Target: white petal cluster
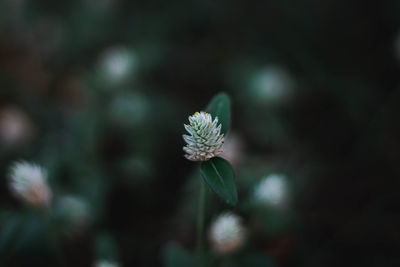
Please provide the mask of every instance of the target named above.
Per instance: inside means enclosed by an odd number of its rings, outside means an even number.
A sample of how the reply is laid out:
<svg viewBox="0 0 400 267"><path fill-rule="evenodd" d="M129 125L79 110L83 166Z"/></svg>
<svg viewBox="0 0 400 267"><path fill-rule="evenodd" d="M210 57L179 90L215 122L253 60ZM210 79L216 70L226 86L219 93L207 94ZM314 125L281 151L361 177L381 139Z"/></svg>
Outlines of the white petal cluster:
<svg viewBox="0 0 400 267"><path fill-rule="evenodd" d="M288 192L286 176L279 174L270 174L262 179L259 184L255 187L254 192L254 196L258 202L262 202L269 205L278 206L284 204L287 198Z"/></svg>
<svg viewBox="0 0 400 267"><path fill-rule="evenodd" d="M224 254L232 252L238 249L243 243L245 239L245 230L241 222L241 218L238 216L230 212L227 212L222 214L213 222L209 231L209 238L213 247L215 251L221 254Z"/></svg>
<svg viewBox="0 0 400 267"><path fill-rule="evenodd" d="M52 193L47 183L47 176L46 171L37 165L24 162L16 162L11 166L9 174L9 185L10 189L15 196L25 202L25 203L37 206L45 206L49 205L52 197Z"/></svg>
<svg viewBox="0 0 400 267"><path fill-rule="evenodd" d="M222 148L224 141L224 136L221 132L221 124L218 125L218 118L216 117L213 122L210 114L205 112L197 112L189 118L190 125L184 125L186 131L191 135L183 135L183 138L187 144L183 149L186 152L185 157L190 160L195 161L205 161L216 156L222 152Z"/></svg>

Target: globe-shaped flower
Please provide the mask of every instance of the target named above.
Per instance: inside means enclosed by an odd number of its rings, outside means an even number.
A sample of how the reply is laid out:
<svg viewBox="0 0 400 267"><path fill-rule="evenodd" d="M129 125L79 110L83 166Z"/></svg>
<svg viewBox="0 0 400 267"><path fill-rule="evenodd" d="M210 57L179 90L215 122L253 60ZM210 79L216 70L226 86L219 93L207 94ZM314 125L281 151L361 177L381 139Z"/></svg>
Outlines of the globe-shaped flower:
<svg viewBox="0 0 400 267"><path fill-rule="evenodd" d="M285 205L289 194L288 190L287 177L282 174L274 173L264 177L254 189L254 194L255 200L261 203L278 207Z"/></svg>
<svg viewBox="0 0 400 267"><path fill-rule="evenodd" d="M9 185L10 189L14 195L26 203L36 206L48 206L50 203L52 197L52 193L50 188L47 183L47 174L45 170L38 165L32 164L23 161L21 162L17 162L12 165L10 169L9 176Z"/></svg>
<svg viewBox="0 0 400 267"><path fill-rule="evenodd" d="M218 253L223 254L230 253L235 251L244 243L245 237L245 229L242 224L240 217L230 212L225 212L218 216L212 224L209 231L209 239L214 250Z"/></svg>
<svg viewBox="0 0 400 267"><path fill-rule="evenodd" d="M205 161L216 156L222 152L222 148L224 141L224 136L221 132L221 124L218 125L218 118L216 117L213 122L210 114L205 112L197 112L189 118L190 125L184 125L186 131L191 135L183 135L183 138L187 144L183 149L186 152L185 157L190 160L195 161Z"/></svg>

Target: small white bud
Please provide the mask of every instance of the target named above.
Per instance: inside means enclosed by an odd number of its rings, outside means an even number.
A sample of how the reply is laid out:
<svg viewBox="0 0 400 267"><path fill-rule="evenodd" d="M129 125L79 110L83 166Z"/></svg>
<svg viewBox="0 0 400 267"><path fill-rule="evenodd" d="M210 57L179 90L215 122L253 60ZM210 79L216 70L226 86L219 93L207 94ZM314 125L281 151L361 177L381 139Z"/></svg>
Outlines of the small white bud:
<svg viewBox="0 0 400 267"><path fill-rule="evenodd" d="M230 212L227 212L222 214L213 222L209 231L209 239L213 248L217 253L224 254L230 253L236 251L244 243L245 237L245 230L242 225L240 217Z"/></svg>
<svg viewBox="0 0 400 267"><path fill-rule="evenodd" d="M288 193L287 180L285 176L280 174L271 174L261 179L259 183L254 190L254 196L257 201L270 205L275 206L280 206L286 203Z"/></svg>
<svg viewBox="0 0 400 267"><path fill-rule="evenodd" d="M28 204L36 206L48 206L50 203L52 197L52 193L50 188L47 183L47 172L38 165L32 164L23 161L21 162L17 162L12 165L10 169L9 176L9 185L10 189L15 196L23 201Z"/></svg>
<svg viewBox="0 0 400 267"><path fill-rule="evenodd" d="M183 149L186 152L185 157L190 160L195 161L205 161L211 158L215 157L222 152L222 148L224 141L224 136L221 132L221 124L218 125L218 118L216 117L213 122L210 114L205 112L197 112L189 118L190 125L184 125L186 131L191 135L183 135L183 138L187 144Z"/></svg>

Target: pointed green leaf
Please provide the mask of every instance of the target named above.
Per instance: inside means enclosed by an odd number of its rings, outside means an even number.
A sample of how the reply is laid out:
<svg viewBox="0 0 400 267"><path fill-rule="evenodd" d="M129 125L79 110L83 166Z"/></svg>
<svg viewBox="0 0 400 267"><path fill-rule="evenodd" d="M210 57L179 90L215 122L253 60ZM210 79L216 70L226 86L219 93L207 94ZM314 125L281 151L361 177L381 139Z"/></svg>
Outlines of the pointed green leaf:
<svg viewBox="0 0 400 267"><path fill-rule="evenodd" d="M213 119L218 116L219 123L221 123L222 124L221 131L225 136L227 132L228 132L230 124L231 116L230 111L231 107L231 102L229 96L225 93L220 93L214 97L213 97L205 111L211 114Z"/></svg>
<svg viewBox="0 0 400 267"><path fill-rule="evenodd" d="M238 200L237 195L237 191L235 181L235 176L234 171L230 164L224 159L219 157L215 157L207 161L202 162L200 168L201 174L207 183L215 193L227 203L234 206L236 205Z"/></svg>

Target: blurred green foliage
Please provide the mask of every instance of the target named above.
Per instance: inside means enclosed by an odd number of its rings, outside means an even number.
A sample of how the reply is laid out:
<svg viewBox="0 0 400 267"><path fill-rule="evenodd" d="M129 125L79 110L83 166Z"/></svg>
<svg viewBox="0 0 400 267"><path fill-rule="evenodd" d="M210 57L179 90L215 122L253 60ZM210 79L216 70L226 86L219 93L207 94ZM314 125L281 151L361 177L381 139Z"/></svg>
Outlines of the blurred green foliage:
<svg viewBox="0 0 400 267"><path fill-rule="evenodd" d="M1 0L0 5L0 177L0 266L91 266L99 259L116 260L123 266L187 266L195 241L194 217L200 178L192 164L183 158L183 125L189 115L202 108L216 92L225 91L232 97L232 118L230 135L236 134L243 145L229 153L237 159L234 164L239 202L234 210L213 196L208 203L207 227L221 211L229 209L242 216L249 235L245 245L232 255L219 255L210 251L210 266L399 266L399 174L400 129L398 125L400 92L399 58L400 5L398 1L363 2L353 1L177 1L138 1L116 0L51 1ZM12 196L7 184L8 167L17 159L40 163L47 170L54 197L48 212L26 207ZM290 189L287 206L283 208L254 203L254 189L263 177L273 173L285 173ZM66 196L79 198L88 209L84 217L80 205L60 204ZM78 217L68 217L69 208L79 207Z"/></svg>

